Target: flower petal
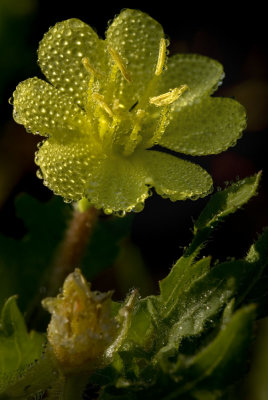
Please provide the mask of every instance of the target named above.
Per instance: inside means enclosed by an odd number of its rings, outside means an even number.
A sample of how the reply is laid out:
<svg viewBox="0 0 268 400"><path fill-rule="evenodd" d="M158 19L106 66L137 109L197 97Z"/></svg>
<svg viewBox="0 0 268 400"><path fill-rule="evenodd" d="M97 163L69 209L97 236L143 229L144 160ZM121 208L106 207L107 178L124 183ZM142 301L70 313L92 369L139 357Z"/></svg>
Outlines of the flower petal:
<svg viewBox="0 0 268 400"><path fill-rule="evenodd" d="M101 157L100 153L95 143L91 142L86 136L80 135L75 135L75 138L71 138L67 141L68 136L65 136L65 140L61 142L52 138L47 139L40 148L36 156L35 162L41 169L40 177L44 179L43 183L51 189L55 194L60 195L67 200L77 201L84 197L88 183L91 178L94 165L100 161Z"/></svg>
<svg viewBox="0 0 268 400"><path fill-rule="evenodd" d="M146 184L146 172L139 160L134 156L127 157L111 156L95 167L92 173L92 178L88 187L86 196L95 207L104 209L107 214L114 212L128 212L134 210L139 211L143 208L143 204L148 195L148 187Z"/></svg>
<svg viewBox="0 0 268 400"><path fill-rule="evenodd" d="M17 123L22 124L33 133L47 136L58 132L75 130L81 123L84 118L84 113L70 98L62 94L50 84L37 78L31 78L20 83L17 87L13 95L14 107L14 118Z"/></svg>
<svg viewBox="0 0 268 400"><path fill-rule="evenodd" d="M174 112L172 121L166 130L159 144L170 149L175 151L193 155L201 155L216 154L227 149L229 147L234 145L246 126L246 113L244 107L235 100L228 98L206 98L200 103L184 108L177 112Z"/></svg>
<svg viewBox="0 0 268 400"><path fill-rule="evenodd" d="M154 75L158 57L160 41L164 36L163 30L160 24L148 15L140 11L136 10L126 9L120 13L109 27L106 34L108 45L118 52L126 64L126 68L131 78L131 83L128 83L123 76L118 74L122 100L125 102L126 107L130 107L138 100L141 93L146 87L149 81Z"/></svg>
<svg viewBox="0 0 268 400"><path fill-rule="evenodd" d="M82 62L82 58L88 58L89 62L96 70L101 72L106 71L107 59L105 48L104 41L98 38L98 36L90 26L77 19L70 19L58 23L47 32L40 43L38 51L38 58L41 70L51 83L65 93L73 96L77 103L81 105L85 104L90 75L86 70Z"/></svg>
<svg viewBox="0 0 268 400"><path fill-rule="evenodd" d="M169 154L152 150L145 150L141 156L147 171L147 175L150 176L150 184L155 188L157 193L163 197L168 197L173 201L180 200L184 200L188 198L195 199L202 197L208 194L212 187L212 179L208 173L198 165L192 163L181 159Z"/></svg>
<svg viewBox="0 0 268 400"><path fill-rule="evenodd" d="M170 89L186 84L189 89L175 102L173 107L177 109L190 104L196 101L205 95L209 95L215 91L221 83L224 76L223 68L221 64L215 60L204 56L193 54L177 54L169 58L167 70L163 74L159 87L159 94L167 92Z"/></svg>
<svg viewBox="0 0 268 400"><path fill-rule="evenodd" d="M62 196L66 199L79 200L83 197L87 197L90 202L97 208L103 208L106 213L125 211L130 211L137 206L141 207L144 201L148 196L148 188L146 185L146 175L141 163L133 157L108 156L102 153L100 148L96 148L93 144L85 140L84 136L79 136L67 144L60 143L52 138L48 140L43 144L38 153L36 163L40 166L44 180L44 184L54 191L54 193Z"/></svg>

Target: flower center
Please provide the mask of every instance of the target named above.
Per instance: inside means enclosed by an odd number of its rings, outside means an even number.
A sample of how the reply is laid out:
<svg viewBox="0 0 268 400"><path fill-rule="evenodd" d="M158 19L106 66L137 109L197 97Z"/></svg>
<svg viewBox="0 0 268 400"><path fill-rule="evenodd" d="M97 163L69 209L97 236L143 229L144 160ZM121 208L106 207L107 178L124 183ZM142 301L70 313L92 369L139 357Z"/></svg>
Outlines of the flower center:
<svg viewBox="0 0 268 400"><path fill-rule="evenodd" d="M141 143L144 148L151 147L159 142L170 120L171 105L189 88L185 85L171 89L166 93L156 96L152 96L156 89L159 82L159 78L163 71L166 63L166 41L163 37L160 41L159 48L158 58L153 76L140 99L129 110L120 102L120 98L114 99L113 95L117 84L117 75L119 72L130 86L133 82L132 78L122 58L114 48L108 46L108 52L111 58L113 64L111 69L109 78L106 77L92 66L87 58L82 59L83 64L90 76L87 101L85 108L96 139L101 140L103 150L110 152L115 147L115 142L121 146L123 154L127 156L131 155L137 146ZM153 106L162 108L160 112L151 108ZM105 88L104 94L100 93L100 86ZM150 126L151 132L148 137L148 125ZM147 130L147 134L140 133Z"/></svg>

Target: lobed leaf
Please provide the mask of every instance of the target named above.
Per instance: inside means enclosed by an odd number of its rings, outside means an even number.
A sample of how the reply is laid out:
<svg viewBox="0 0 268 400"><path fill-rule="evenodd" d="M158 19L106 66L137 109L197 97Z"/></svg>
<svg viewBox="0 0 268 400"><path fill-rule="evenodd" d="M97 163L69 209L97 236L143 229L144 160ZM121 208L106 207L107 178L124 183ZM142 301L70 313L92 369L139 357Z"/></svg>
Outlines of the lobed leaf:
<svg viewBox="0 0 268 400"><path fill-rule="evenodd" d="M195 230L200 230L212 226L219 221L229 214L234 212L248 202L250 198L256 195L257 189L260 181L261 175L261 171L259 173L250 177L244 179L230 186L226 189L222 191L215 193L211 198L195 223Z"/></svg>
<svg viewBox="0 0 268 400"><path fill-rule="evenodd" d="M205 243L211 234L216 225L230 214L235 212L250 200L254 196L257 194L257 189L260 182L261 175L261 171L257 174L239 181L229 186L224 190L214 193L196 221L194 227L194 239L185 253L188 257L192 253L197 255L201 248Z"/></svg>
<svg viewBox="0 0 268 400"><path fill-rule="evenodd" d="M179 356L176 367L172 373L173 378L177 381L184 381L180 388L174 393L166 398L174 398L181 393L191 391L196 387L201 387L205 389L220 389L231 383L236 379L240 377L246 366L245 360L247 356L251 340L252 330L252 326L255 316L255 305L242 308L233 315L228 323L222 325L218 334L210 344L193 357L189 357Z"/></svg>
<svg viewBox="0 0 268 400"><path fill-rule="evenodd" d="M7 300L2 310L1 315L0 342L0 394L3 393L10 382L15 382L17 375L22 374L22 371L28 368L33 363L40 358L43 350L42 346L45 340L45 336L33 331L28 333L23 317L16 304L16 295Z"/></svg>
<svg viewBox="0 0 268 400"><path fill-rule="evenodd" d="M255 306L247 306L233 314L233 310L240 305L248 302L248 297L264 272L264 265L267 259L267 232L251 248L246 259L224 262L211 267L211 257L196 260L200 248L217 222L240 207L256 193L260 175L258 174L233 185L222 192L214 195L196 223L195 238L198 237L198 246L187 249L184 254L175 264L167 277L160 282L160 295L148 297L139 301L134 311L131 325L127 338L118 352L114 378L103 389L101 399L120 398L138 399L141 394L148 398L175 399L179 397L183 399L219 399L227 387L239 376L235 373L245 365L248 346L250 341L252 322L256 315Z"/></svg>

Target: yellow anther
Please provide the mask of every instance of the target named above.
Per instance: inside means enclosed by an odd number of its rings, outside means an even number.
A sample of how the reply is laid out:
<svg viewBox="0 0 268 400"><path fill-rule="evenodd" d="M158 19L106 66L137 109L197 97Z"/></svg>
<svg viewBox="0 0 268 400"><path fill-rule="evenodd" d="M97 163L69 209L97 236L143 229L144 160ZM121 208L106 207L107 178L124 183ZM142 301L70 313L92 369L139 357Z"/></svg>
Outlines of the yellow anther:
<svg viewBox="0 0 268 400"><path fill-rule="evenodd" d="M89 59L85 57L85 58L82 59L83 66L85 67L86 71L95 77L99 78L103 75L98 71L89 63Z"/></svg>
<svg viewBox="0 0 268 400"><path fill-rule="evenodd" d="M117 67L118 67L122 74L125 79L129 82L131 82L131 78L128 72L127 71L126 66L125 66L121 57L112 47L108 47L108 50L111 56Z"/></svg>
<svg viewBox="0 0 268 400"><path fill-rule="evenodd" d="M165 61L166 55L166 40L163 38L161 38L160 43L159 50L158 59L155 71L155 75L158 76L162 73Z"/></svg>
<svg viewBox="0 0 268 400"><path fill-rule="evenodd" d="M100 106L100 107L104 109L108 115L112 118L114 117L114 114L111 109L107 104L105 101L104 96L98 93L93 93L92 97Z"/></svg>
<svg viewBox="0 0 268 400"><path fill-rule="evenodd" d="M125 106L121 103L120 103L119 99L115 99L113 103L113 110L114 110L116 111L121 109L125 109Z"/></svg>
<svg viewBox="0 0 268 400"><path fill-rule="evenodd" d="M168 92L158 96L152 97L149 100L150 104L154 104L156 106L165 106L171 104L179 98L188 88L188 86L187 85L183 85L181 86L173 89Z"/></svg>

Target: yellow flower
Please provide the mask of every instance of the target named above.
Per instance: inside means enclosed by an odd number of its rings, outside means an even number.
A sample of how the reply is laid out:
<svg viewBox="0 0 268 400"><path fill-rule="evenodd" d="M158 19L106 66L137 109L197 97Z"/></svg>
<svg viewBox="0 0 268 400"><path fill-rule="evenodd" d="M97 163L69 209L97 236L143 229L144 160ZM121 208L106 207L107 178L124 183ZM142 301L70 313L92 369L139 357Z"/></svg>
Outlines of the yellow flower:
<svg viewBox="0 0 268 400"><path fill-rule="evenodd" d="M58 23L45 35L39 46L38 59L42 71L50 83L35 78L29 79L19 84L14 94L14 119L32 132L48 137L41 145L35 158L45 185L66 199L74 201L86 198L97 208L103 208L106 213L137 211L141 209L152 186L161 195L169 198L173 201L204 196L211 190L212 180L208 173L197 165L163 151L163 147L177 152L192 155L214 154L223 151L236 142L245 126L245 112L242 106L232 99L210 97L221 82L223 75L222 65L204 56L178 54L167 59L167 43L161 25L146 14L139 11L127 9L120 13L108 27L105 40L100 39L94 30L80 20L72 19ZM162 147L154 148L157 143Z"/></svg>

